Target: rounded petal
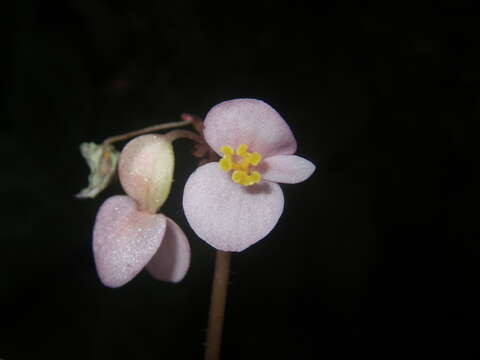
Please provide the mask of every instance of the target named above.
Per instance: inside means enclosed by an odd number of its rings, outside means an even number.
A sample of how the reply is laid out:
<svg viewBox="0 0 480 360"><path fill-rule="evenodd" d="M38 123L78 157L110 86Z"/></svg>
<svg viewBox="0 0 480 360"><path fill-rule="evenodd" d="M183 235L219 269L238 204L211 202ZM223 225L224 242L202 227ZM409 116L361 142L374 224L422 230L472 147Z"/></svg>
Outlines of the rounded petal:
<svg viewBox="0 0 480 360"><path fill-rule="evenodd" d="M219 168L217 163L209 163L198 168L188 179L184 189L183 204L186 217L190 225L199 237L217 249L225 251L241 251L265 237L275 226L283 211L284 201L282 190L277 183L264 182L250 186L244 186L234 183L231 179L230 174L224 172Z"/></svg>
<svg viewBox="0 0 480 360"><path fill-rule="evenodd" d="M295 153L297 145L294 137L288 125L279 114L278 112L269 105L262 101L254 99L237 99L223 102L213 107L206 116L204 124L205 125L204 134L206 140L213 150L222 156L220 150L223 145L228 145L235 149L241 144L246 144L251 152L259 152L264 158L269 156L286 154L287 155Z"/></svg>
<svg viewBox="0 0 480 360"><path fill-rule="evenodd" d="M267 158L260 164L256 170L260 172L264 180L275 182L292 184L304 181L310 177L315 170L315 165L309 161L299 156L293 155L280 155Z"/></svg>
<svg viewBox="0 0 480 360"><path fill-rule="evenodd" d="M124 148L120 157L118 171L121 184L127 194L132 198L138 202L140 210L145 210L153 214L161 207L168 197L173 177L174 165L174 156L172 144L164 136L150 134L137 137L130 141Z"/></svg>
<svg viewBox="0 0 480 360"><path fill-rule="evenodd" d="M121 287L136 276L152 258L160 246L165 233L167 221L165 216L161 214L151 214L137 210L137 204L130 198L126 196L113 196L105 201L99 209L94 226L93 237L93 251L98 274L103 284L109 287Z"/></svg>
<svg viewBox="0 0 480 360"><path fill-rule="evenodd" d="M186 274L190 265L191 252L188 240L181 228L172 220L167 217L167 225L166 232L160 247L145 268L150 272L152 276L159 280L168 281L176 283L182 280Z"/></svg>

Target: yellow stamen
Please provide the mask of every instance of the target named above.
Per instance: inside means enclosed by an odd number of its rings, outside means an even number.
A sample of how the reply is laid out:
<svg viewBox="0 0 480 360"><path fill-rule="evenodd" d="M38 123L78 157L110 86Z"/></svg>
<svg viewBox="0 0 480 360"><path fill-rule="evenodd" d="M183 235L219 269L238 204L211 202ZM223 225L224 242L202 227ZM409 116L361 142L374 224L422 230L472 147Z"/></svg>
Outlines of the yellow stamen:
<svg viewBox="0 0 480 360"><path fill-rule="evenodd" d="M249 177L249 181L253 183L257 183L261 180L261 176L259 172L255 171L253 171Z"/></svg>
<svg viewBox="0 0 480 360"><path fill-rule="evenodd" d="M236 154L243 157L247 155L248 146L246 144L242 144L237 147Z"/></svg>
<svg viewBox="0 0 480 360"><path fill-rule="evenodd" d="M243 185L245 185L247 181L248 175L243 171L239 170L235 170L232 174L232 180L237 183Z"/></svg>
<svg viewBox="0 0 480 360"><path fill-rule="evenodd" d="M222 170L226 172L234 170L231 177L234 182L244 186L249 186L261 181L261 174L257 171L251 171L250 167L258 165L262 159L261 155L257 152L252 153L248 152L248 145L242 144L237 147L235 153L231 147L227 145L221 147L221 151L224 155L222 159L219 161L219 165Z"/></svg>
<svg viewBox="0 0 480 360"><path fill-rule="evenodd" d="M222 170L224 171L228 171L232 169L232 160L230 158L226 158L224 157L219 161L219 165Z"/></svg>
<svg viewBox="0 0 480 360"><path fill-rule="evenodd" d="M255 152L256 153L251 154L250 159L250 161L253 166L257 166L261 160L261 155L259 153Z"/></svg>
<svg viewBox="0 0 480 360"><path fill-rule="evenodd" d="M222 146L220 151L226 156L232 156L234 152L233 153L233 149L230 146L226 145L227 146Z"/></svg>

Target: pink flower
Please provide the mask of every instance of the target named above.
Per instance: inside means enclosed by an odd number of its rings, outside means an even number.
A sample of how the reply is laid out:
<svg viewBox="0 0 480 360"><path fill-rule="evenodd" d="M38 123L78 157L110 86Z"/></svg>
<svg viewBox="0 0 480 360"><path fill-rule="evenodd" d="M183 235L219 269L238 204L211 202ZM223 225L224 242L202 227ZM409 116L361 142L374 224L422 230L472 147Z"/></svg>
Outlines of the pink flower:
<svg viewBox="0 0 480 360"><path fill-rule="evenodd" d="M174 221L162 214L156 213L168 197L172 180L174 164L173 150L170 142L162 135L144 135L134 139L127 144L120 155L118 172L121 184L128 196L114 196L106 200L99 209L94 226L93 239L93 251L98 274L104 285L111 287L120 287L130 281L145 267L156 279L174 282L181 281L189 268L190 260L190 246L184 233Z"/></svg>
<svg viewBox="0 0 480 360"><path fill-rule="evenodd" d="M262 101L253 99L235 99L218 104L210 110L205 119L204 135L207 142L215 152L223 158L217 163L209 163L198 168L188 179L184 191L183 204L186 217L190 225L199 237L215 248L225 251L241 251L265 237L274 227L282 214L284 205L283 193L278 183L297 183L305 180L315 171L315 166L307 160L294 154L297 147L296 141L288 125L274 109Z"/></svg>

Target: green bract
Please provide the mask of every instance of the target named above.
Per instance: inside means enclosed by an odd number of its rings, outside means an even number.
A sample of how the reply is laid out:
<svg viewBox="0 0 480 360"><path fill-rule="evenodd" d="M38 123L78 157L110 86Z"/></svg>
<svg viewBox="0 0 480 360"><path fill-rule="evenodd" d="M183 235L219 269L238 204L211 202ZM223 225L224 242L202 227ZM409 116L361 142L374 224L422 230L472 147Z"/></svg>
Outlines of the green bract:
<svg viewBox="0 0 480 360"><path fill-rule="evenodd" d="M119 157L119 152L111 145L99 145L91 142L89 143L82 143L80 146L81 153L86 160L90 169L90 174L88 178L89 185L76 195L77 198L93 198L106 188L110 182L116 170Z"/></svg>

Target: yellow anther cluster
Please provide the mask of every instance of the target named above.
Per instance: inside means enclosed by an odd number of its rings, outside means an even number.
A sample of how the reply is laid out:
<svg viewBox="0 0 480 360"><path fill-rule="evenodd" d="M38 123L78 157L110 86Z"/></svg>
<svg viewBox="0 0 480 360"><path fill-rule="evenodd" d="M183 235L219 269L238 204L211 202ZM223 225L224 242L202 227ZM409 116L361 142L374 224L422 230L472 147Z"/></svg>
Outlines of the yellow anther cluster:
<svg viewBox="0 0 480 360"><path fill-rule="evenodd" d="M250 166L257 166L260 162L262 158L258 152L250 153L246 144L242 144L237 147L236 152L228 145L222 146L221 151L224 155L222 159L219 162L220 168L226 172L233 170L232 176L232 180L240 185L249 186L259 182L261 179L260 173L256 171L251 171Z"/></svg>

